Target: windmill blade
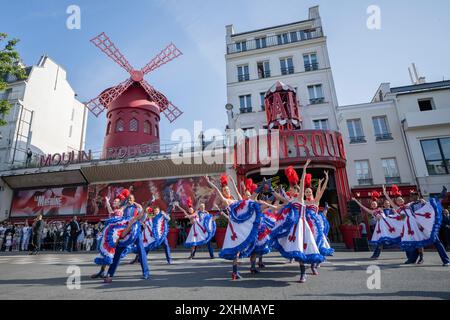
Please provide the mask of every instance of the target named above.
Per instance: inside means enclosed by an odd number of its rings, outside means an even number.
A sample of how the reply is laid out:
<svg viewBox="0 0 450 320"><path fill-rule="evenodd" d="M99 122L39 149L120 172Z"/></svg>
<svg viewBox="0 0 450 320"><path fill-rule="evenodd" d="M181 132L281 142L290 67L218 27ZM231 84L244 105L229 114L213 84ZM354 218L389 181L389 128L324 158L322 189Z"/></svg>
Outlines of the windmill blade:
<svg viewBox="0 0 450 320"><path fill-rule="evenodd" d="M134 82L130 79L128 79L118 85L107 90L103 92L97 97L91 100L85 104L88 109L97 117L119 96Z"/></svg>
<svg viewBox="0 0 450 320"><path fill-rule="evenodd" d="M100 96L99 96L94 99L90 100L89 102L85 103L85 105L97 118L105 109L105 108L101 102Z"/></svg>
<svg viewBox="0 0 450 320"><path fill-rule="evenodd" d="M182 52L172 43L171 43L165 48L154 58L145 66L141 69L141 71L144 75L149 73L158 68L162 65L176 58L181 55L182 55Z"/></svg>
<svg viewBox="0 0 450 320"><path fill-rule="evenodd" d="M127 60L106 34L103 32L94 38L90 40L90 41L109 57L129 73L134 69L132 67Z"/></svg>
<svg viewBox="0 0 450 320"><path fill-rule="evenodd" d="M163 110L162 111L163 113L169 121L171 123L174 121L184 113L178 108L169 101L169 103L167 107Z"/></svg>
<svg viewBox="0 0 450 320"><path fill-rule="evenodd" d="M171 123L177 119L178 117L182 115L182 111L174 105L161 93L154 88L143 79L140 83L149 95L152 100L157 104L160 110L166 117Z"/></svg>

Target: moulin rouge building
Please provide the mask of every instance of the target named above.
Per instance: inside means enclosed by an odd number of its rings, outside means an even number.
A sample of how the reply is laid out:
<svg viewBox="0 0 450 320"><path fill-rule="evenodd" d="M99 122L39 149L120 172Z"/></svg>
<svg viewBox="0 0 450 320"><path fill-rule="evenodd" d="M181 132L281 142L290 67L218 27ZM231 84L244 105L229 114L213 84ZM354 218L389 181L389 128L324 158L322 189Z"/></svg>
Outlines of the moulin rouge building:
<svg viewBox="0 0 450 320"><path fill-rule="evenodd" d="M128 73L128 77L121 83L105 90L87 104L90 111L105 118L106 126L103 151L98 155L85 152L72 155L44 155L29 168L19 168L1 173L4 196L10 204L6 217L16 221L33 218L37 213L43 213L47 219L68 219L76 213L84 220L97 221L107 217L104 196L114 197L124 188L130 188L140 203L145 204L154 196L162 209L167 210L173 201L182 201L188 197L194 198L194 204L202 202L211 210L217 197L203 179L204 175L217 176L226 171L236 177L238 183L249 177L258 183L270 178L273 185L288 184L283 169L292 164L300 174L307 157L313 159L309 171L313 176L313 188L323 176L323 170L330 170L330 182L322 201L330 204L329 218L332 226L330 237L335 241L339 240L339 227L345 219L350 192L346 171L346 157L342 137L338 129L336 114L337 101L324 33L318 7L312 7L307 20L243 33L235 33L233 26L226 26L227 104L228 129L223 139L192 144L175 152L178 158L174 161L174 150L159 143L159 125L171 125L183 112L173 105L168 98L143 79L145 75L175 58L182 59L180 51L171 44L141 69L134 69L110 39L103 33L91 41ZM235 129L244 134L242 138L235 138ZM175 212L175 217L183 217Z"/></svg>
<svg viewBox="0 0 450 320"><path fill-rule="evenodd" d="M283 169L292 164L300 175L307 158L313 159L309 171L313 176L313 188L323 176L323 170L330 170L330 182L321 204L328 202L330 206L331 238L336 241L339 233L338 228L343 222L347 213L347 201L351 199L346 170L346 158L342 136L339 131L336 110L338 105L328 53L327 44L318 7L311 7L307 20L262 29L236 33L232 24L226 27L227 100L228 128L233 129L241 129L248 138L246 145L238 147L246 156L233 167L239 180L250 177L257 182L271 178L272 185L287 184ZM259 144L252 142L254 135L266 131L270 136L275 130L279 130L279 138L270 142L269 150L263 150L263 154L278 152L280 170L267 176L261 175L261 168L268 168L260 159L261 151L257 149Z"/></svg>

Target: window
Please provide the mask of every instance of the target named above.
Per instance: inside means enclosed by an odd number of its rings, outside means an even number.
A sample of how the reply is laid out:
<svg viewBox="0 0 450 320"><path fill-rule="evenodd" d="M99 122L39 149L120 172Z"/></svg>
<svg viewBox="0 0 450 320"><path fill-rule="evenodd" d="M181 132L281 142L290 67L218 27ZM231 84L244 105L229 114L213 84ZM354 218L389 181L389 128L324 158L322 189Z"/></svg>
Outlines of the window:
<svg viewBox="0 0 450 320"><path fill-rule="evenodd" d="M285 33L277 35L277 39L278 45L286 44L289 43L289 35L288 33Z"/></svg>
<svg viewBox="0 0 450 320"><path fill-rule="evenodd" d="M243 42L237 42L236 45L236 51L239 52L247 51L247 45L246 41L241 41Z"/></svg>
<svg viewBox="0 0 450 320"><path fill-rule="evenodd" d="M250 80L249 73L249 66L247 65L242 65L244 66L239 66L237 67L238 75L238 80L239 82L246 81Z"/></svg>
<svg viewBox="0 0 450 320"><path fill-rule="evenodd" d="M430 111L434 109L434 103L433 99L420 99L422 100L418 100L419 108L419 109L421 112Z"/></svg>
<svg viewBox="0 0 450 320"><path fill-rule="evenodd" d="M257 49L264 48L267 46L266 41L266 37L261 37L263 38L257 38L255 39L256 47Z"/></svg>
<svg viewBox="0 0 450 320"><path fill-rule="evenodd" d="M74 126L70 125L69 130L69 138L72 137L72 133L73 127Z"/></svg>
<svg viewBox="0 0 450 320"><path fill-rule="evenodd" d="M261 92L260 95L261 110L264 111L265 111L265 92Z"/></svg>
<svg viewBox="0 0 450 320"><path fill-rule="evenodd" d="M310 53L312 54L307 54L303 55L305 71L311 71L318 70L317 54L315 53Z"/></svg>
<svg viewBox="0 0 450 320"><path fill-rule="evenodd" d="M350 120L347 120L347 125L349 133L350 142L351 144L360 143L364 143L366 142L362 127L361 120L359 119L354 119Z"/></svg>
<svg viewBox="0 0 450 320"><path fill-rule="evenodd" d="M313 34L314 30L304 30L300 31L300 34L301 40L308 40L313 38Z"/></svg>
<svg viewBox="0 0 450 320"><path fill-rule="evenodd" d="M158 125L155 124L155 135L158 139L159 137L159 130Z"/></svg>
<svg viewBox="0 0 450 320"><path fill-rule="evenodd" d="M107 126L106 135L109 135L111 128L111 122L109 121Z"/></svg>
<svg viewBox="0 0 450 320"><path fill-rule="evenodd" d="M292 57L287 57L289 58L280 59L280 63L281 73L282 75L293 74L294 72L293 60Z"/></svg>
<svg viewBox="0 0 450 320"><path fill-rule="evenodd" d="M383 159L381 160L384 173L387 185L388 184L396 184L401 183L400 176L396 160L395 158L386 158L388 159Z"/></svg>
<svg viewBox="0 0 450 320"><path fill-rule="evenodd" d="M150 134L150 136L152 132L151 131L151 125L149 121L147 119L145 122L144 120L144 125L143 130L145 134Z"/></svg>
<svg viewBox="0 0 450 320"><path fill-rule="evenodd" d="M298 35L296 31L292 32L290 32L290 41L293 42L297 42L298 40Z"/></svg>
<svg viewBox="0 0 450 320"><path fill-rule="evenodd" d="M257 64L258 78L260 79L265 78L269 78L270 76L270 66L269 61L265 61L261 62L258 62Z"/></svg>
<svg viewBox="0 0 450 320"><path fill-rule="evenodd" d="M421 143L429 175L444 175L450 173L450 137L446 138L434 139L426 140L422 140Z"/></svg>
<svg viewBox="0 0 450 320"><path fill-rule="evenodd" d="M138 132L138 120L134 118L132 118L129 123L129 131L132 132Z"/></svg>
<svg viewBox="0 0 450 320"><path fill-rule="evenodd" d="M389 130L386 116L382 116L378 117L372 117L375 134L376 140L376 141L380 141L393 140L392 135Z"/></svg>
<svg viewBox="0 0 450 320"><path fill-rule="evenodd" d="M72 109L71 120L72 122L74 120L75 110L76 109Z"/></svg>
<svg viewBox="0 0 450 320"><path fill-rule="evenodd" d="M252 112L251 95L242 95L244 96L239 96L240 106L240 112L243 113L247 113Z"/></svg>
<svg viewBox="0 0 450 320"><path fill-rule="evenodd" d="M321 84L319 85L314 85L308 86L308 90L310 99L310 104L319 104L324 102L324 98L323 93L322 86Z"/></svg>
<svg viewBox="0 0 450 320"><path fill-rule="evenodd" d="M123 132L124 130L125 125L123 120L119 118L116 123L115 132Z"/></svg>
<svg viewBox="0 0 450 320"><path fill-rule="evenodd" d="M328 130L329 128L328 123L328 119L321 119L319 120L313 120L313 124L315 129L318 130Z"/></svg>
<svg viewBox="0 0 450 320"><path fill-rule="evenodd" d="M371 175L369 161L367 160L358 160L360 161L355 161L356 175L359 185L372 185L373 183Z"/></svg>

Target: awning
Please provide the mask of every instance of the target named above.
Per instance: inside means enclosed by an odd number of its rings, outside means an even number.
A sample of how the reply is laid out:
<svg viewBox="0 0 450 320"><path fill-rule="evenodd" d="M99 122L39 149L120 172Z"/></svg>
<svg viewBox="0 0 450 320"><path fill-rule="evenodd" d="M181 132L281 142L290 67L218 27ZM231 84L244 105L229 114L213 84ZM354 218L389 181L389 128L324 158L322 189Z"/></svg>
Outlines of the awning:
<svg viewBox="0 0 450 320"><path fill-rule="evenodd" d="M175 164L171 159L162 159L151 161L141 161L110 164L100 163L96 165L83 166L81 169L89 183L105 183L135 180L157 179L164 178L173 178L193 176L201 176L221 173L225 172L226 168L224 164Z"/></svg>
<svg viewBox="0 0 450 320"><path fill-rule="evenodd" d="M22 189L39 187L48 186L57 186L74 185L87 184L88 182L79 168L78 170L63 171L45 172L28 174L24 174L4 176L1 177L4 182L12 189Z"/></svg>

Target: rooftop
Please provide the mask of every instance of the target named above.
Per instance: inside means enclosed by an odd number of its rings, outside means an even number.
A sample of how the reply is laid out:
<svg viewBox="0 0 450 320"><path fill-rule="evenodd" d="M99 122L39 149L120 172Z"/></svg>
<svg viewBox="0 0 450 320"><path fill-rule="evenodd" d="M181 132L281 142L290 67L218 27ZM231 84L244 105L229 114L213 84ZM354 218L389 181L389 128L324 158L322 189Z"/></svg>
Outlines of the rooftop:
<svg viewBox="0 0 450 320"><path fill-rule="evenodd" d="M240 33L233 34L231 35L232 37L259 32L263 31L268 30L285 27L292 26L294 25L312 21L315 19L307 19L309 20L305 20L289 23L280 25L269 27L244 32Z"/></svg>
<svg viewBox="0 0 450 320"><path fill-rule="evenodd" d="M427 83L419 84L415 85L403 86L399 87L391 88L391 93L405 93L418 91L429 90L446 88L450 88L450 80L446 80L448 81L443 81Z"/></svg>

